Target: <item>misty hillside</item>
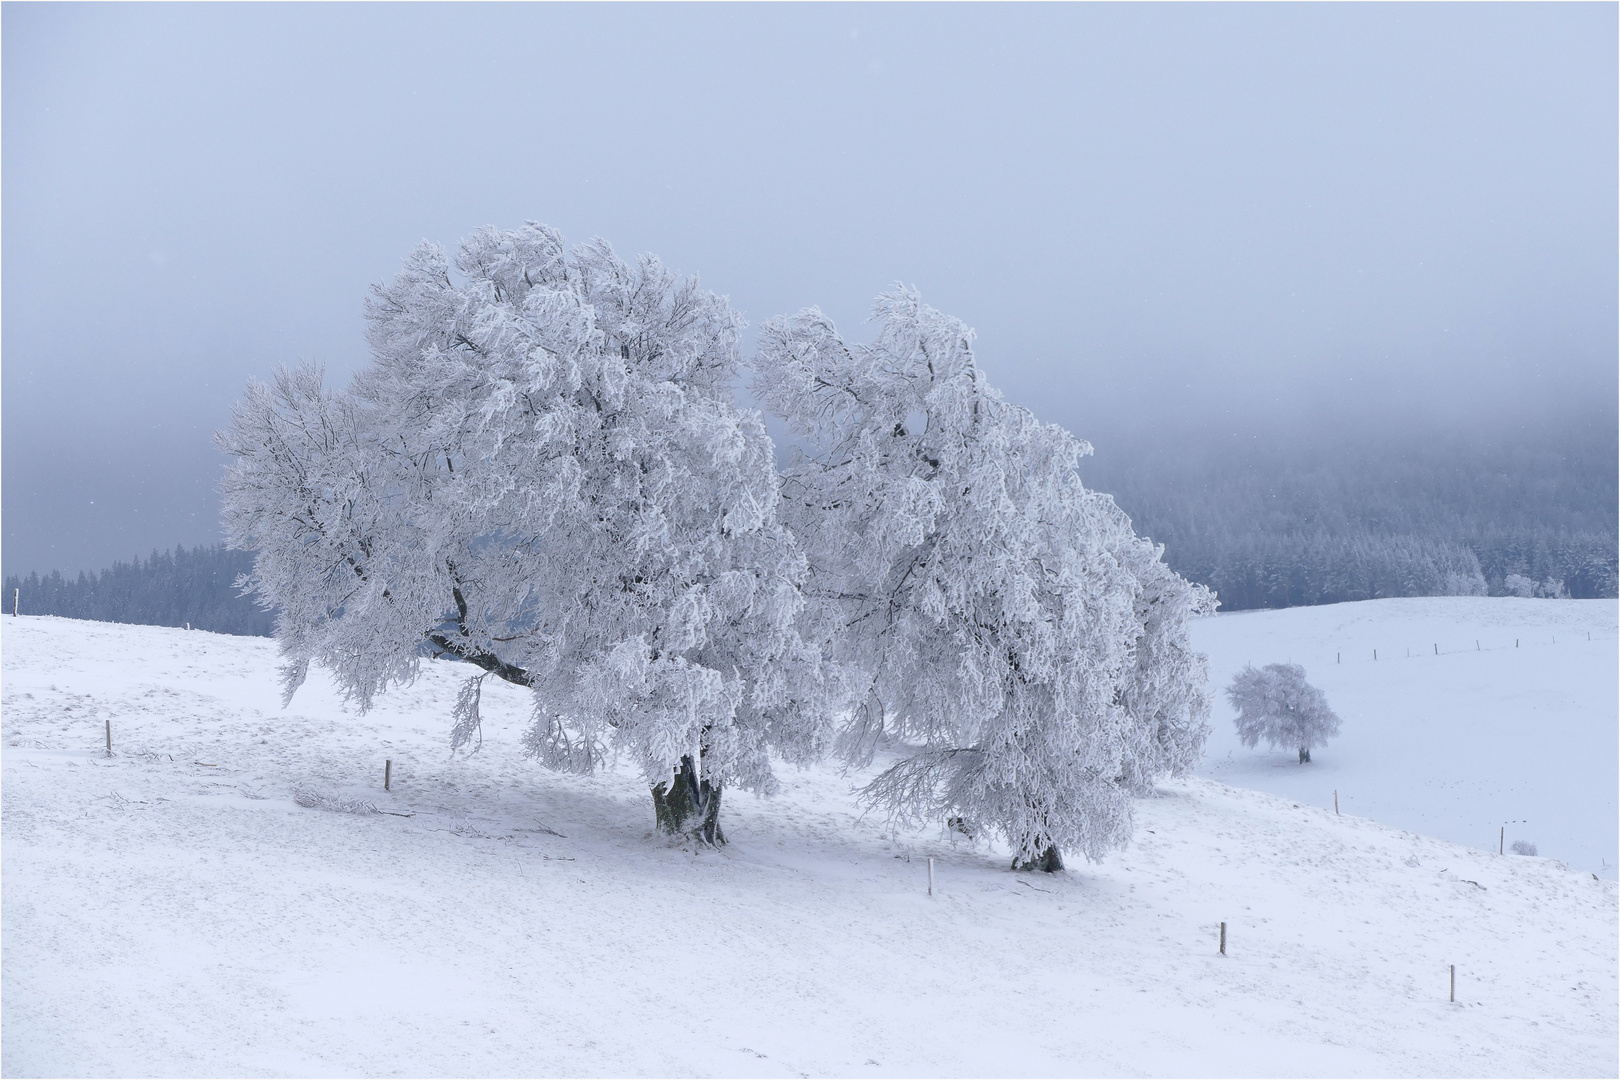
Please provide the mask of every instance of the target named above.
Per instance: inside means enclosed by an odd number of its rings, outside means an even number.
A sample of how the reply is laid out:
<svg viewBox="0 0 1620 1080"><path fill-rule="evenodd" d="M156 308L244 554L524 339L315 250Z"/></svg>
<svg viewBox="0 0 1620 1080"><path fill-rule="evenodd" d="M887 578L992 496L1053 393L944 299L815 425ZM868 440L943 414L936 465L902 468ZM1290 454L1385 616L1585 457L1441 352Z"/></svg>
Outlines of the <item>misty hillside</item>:
<svg viewBox="0 0 1620 1080"><path fill-rule="evenodd" d="M1181 574L1217 590L1224 610L1286 607L1400 596L1441 595L1560 595L1582 598L1617 596L1617 485L1615 428L1605 426L1494 439L1442 437L1424 433L1312 440L1299 436L1238 434L1140 446L1128 439L1099 443L1098 455L1083 466L1091 486L1112 493L1140 532L1165 545L1167 562Z"/></svg>
<svg viewBox="0 0 1620 1080"><path fill-rule="evenodd" d="M237 635L269 635L273 628L273 617L239 594L233 581L252 567L252 554L219 546L187 548L183 546L114 564L110 569L69 578L56 571L7 576L3 582L5 609L9 614L15 597L21 613L103 621L192 628Z"/></svg>

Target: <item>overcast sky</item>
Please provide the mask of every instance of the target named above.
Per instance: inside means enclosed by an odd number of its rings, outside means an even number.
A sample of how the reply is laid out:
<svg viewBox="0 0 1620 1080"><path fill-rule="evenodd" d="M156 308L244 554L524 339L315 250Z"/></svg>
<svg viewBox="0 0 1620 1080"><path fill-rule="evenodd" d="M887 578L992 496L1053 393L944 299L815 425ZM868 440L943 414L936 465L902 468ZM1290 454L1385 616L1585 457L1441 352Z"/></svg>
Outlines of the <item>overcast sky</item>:
<svg viewBox="0 0 1620 1080"><path fill-rule="evenodd" d="M897 279L978 329L980 362L1010 398L1110 449L1136 438L1321 417L1323 426L1492 425L1523 415L1615 414L1617 345L1617 5L1122 5L64 5L8 3L3 18L3 553L6 572L92 569L155 547L215 541L220 457L209 442L248 379L301 360L321 360L339 382L365 360L360 301L424 237L451 246L476 227L543 220L577 241L601 234L627 255L650 250L730 297L751 322L817 303L857 337L871 297Z"/></svg>

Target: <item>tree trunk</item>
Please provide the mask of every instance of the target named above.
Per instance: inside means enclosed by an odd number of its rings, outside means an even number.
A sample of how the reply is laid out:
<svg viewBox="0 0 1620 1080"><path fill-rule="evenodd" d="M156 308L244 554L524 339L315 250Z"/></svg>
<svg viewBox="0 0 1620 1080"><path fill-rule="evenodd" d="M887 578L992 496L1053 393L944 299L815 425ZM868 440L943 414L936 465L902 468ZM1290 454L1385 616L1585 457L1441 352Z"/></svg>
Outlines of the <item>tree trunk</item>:
<svg viewBox="0 0 1620 1080"><path fill-rule="evenodd" d="M1310 763L1311 759L1309 749L1303 747L1299 749L1299 763L1301 764Z"/></svg>
<svg viewBox="0 0 1620 1080"><path fill-rule="evenodd" d="M1033 857L1021 860L1015 858L1013 869L1020 871L1040 871L1048 873L1053 873L1063 871L1064 867L1058 848L1054 845L1049 844L1040 853Z"/></svg>
<svg viewBox="0 0 1620 1080"><path fill-rule="evenodd" d="M718 820L721 803L722 787L705 779L699 782L692 758L684 755L670 783L659 783L651 789L658 828L669 834L684 836L715 847L725 844L726 840Z"/></svg>

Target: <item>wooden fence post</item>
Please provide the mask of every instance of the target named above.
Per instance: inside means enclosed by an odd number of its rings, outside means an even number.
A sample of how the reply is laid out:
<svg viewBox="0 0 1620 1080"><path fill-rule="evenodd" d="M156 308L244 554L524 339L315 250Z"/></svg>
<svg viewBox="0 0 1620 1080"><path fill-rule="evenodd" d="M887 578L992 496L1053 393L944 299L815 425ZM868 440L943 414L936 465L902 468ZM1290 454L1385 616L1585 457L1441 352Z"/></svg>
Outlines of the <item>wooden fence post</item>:
<svg viewBox="0 0 1620 1080"><path fill-rule="evenodd" d="M106 750L106 756L112 757L112 742L110 721L110 717L105 720Z"/></svg>
<svg viewBox="0 0 1620 1080"><path fill-rule="evenodd" d="M928 857L928 895L931 896L934 894L934 857Z"/></svg>
<svg viewBox="0 0 1620 1080"><path fill-rule="evenodd" d="M391 791L391 759L385 759L385 791Z"/></svg>
<svg viewBox="0 0 1620 1080"><path fill-rule="evenodd" d="M1220 924L1219 955L1226 956L1226 924L1223 920Z"/></svg>

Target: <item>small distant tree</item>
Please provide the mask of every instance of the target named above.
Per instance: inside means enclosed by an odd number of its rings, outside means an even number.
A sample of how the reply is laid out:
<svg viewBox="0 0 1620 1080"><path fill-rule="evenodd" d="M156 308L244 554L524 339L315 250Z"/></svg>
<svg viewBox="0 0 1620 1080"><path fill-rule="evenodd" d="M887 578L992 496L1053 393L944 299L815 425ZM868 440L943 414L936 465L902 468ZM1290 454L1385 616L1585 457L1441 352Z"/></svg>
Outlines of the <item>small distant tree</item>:
<svg viewBox="0 0 1620 1080"><path fill-rule="evenodd" d="M1339 733L1340 720L1329 707L1322 691L1306 682L1304 668L1294 664L1271 664L1259 669L1249 665L1236 674L1226 692L1229 701L1238 712L1235 725L1244 745L1253 748L1262 738L1274 747L1297 747L1301 764L1310 762L1310 751Z"/></svg>

